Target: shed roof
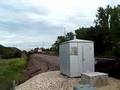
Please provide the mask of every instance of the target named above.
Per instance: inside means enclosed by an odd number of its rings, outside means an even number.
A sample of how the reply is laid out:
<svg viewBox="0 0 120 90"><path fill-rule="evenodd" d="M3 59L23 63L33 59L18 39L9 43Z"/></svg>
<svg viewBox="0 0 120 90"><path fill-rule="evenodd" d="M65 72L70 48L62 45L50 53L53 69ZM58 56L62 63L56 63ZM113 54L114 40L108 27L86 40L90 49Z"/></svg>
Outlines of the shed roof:
<svg viewBox="0 0 120 90"><path fill-rule="evenodd" d="M82 43L93 43L93 41L88 40L76 39L72 39L74 40L67 41L61 44L70 43L77 43L75 42Z"/></svg>

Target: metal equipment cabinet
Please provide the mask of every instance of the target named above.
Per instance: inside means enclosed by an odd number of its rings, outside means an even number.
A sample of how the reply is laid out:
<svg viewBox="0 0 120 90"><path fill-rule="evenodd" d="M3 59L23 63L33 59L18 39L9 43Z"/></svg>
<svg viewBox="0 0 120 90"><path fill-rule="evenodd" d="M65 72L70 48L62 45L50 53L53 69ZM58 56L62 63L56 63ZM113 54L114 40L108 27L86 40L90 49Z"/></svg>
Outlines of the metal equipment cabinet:
<svg viewBox="0 0 120 90"><path fill-rule="evenodd" d="M81 76L81 73L86 72L94 72L94 43L93 41L85 40L73 39L75 40L72 40L65 42L61 44L59 49L60 63L60 69L61 73L62 73L70 77L76 77Z"/></svg>

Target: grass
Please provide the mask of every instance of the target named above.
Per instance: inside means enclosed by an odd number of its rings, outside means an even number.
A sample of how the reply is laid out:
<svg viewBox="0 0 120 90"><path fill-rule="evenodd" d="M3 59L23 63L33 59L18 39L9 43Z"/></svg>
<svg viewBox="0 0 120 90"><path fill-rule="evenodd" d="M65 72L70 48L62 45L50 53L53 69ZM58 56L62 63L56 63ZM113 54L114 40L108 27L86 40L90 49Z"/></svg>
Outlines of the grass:
<svg viewBox="0 0 120 90"><path fill-rule="evenodd" d="M24 77L22 73L25 67L26 63L26 62L25 58L14 58L10 59L0 59L0 90L10 90L10 87L12 87L12 83L14 79L16 82L20 81L24 79Z"/></svg>

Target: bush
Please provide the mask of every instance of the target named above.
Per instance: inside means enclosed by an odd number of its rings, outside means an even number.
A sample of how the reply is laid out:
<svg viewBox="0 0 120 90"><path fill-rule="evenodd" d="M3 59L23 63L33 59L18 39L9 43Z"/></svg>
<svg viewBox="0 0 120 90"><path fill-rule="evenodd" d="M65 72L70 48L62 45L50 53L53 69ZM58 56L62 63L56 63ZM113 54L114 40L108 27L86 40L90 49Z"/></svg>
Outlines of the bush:
<svg viewBox="0 0 120 90"><path fill-rule="evenodd" d="M16 82L16 83L20 83L19 82L24 80L24 78L23 73L22 73L26 65L26 59L22 58L13 58L11 59L0 59L0 90L10 90L10 89L12 86L13 80L17 81Z"/></svg>
<svg viewBox="0 0 120 90"><path fill-rule="evenodd" d="M0 57L3 58L7 59L8 58L12 58L21 57L21 51L18 49L14 47L5 47L1 45L0 46Z"/></svg>

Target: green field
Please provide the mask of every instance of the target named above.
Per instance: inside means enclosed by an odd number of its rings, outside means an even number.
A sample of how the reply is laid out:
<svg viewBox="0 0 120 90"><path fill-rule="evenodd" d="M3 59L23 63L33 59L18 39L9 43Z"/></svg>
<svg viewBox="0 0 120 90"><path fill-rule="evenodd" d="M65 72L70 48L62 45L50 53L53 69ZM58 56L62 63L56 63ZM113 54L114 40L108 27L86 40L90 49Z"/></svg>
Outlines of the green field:
<svg viewBox="0 0 120 90"><path fill-rule="evenodd" d="M24 78L22 73L25 67L26 63L26 59L24 58L14 58L12 59L0 59L0 90L10 90L10 89L12 86L13 80L17 81L15 82L22 81Z"/></svg>

